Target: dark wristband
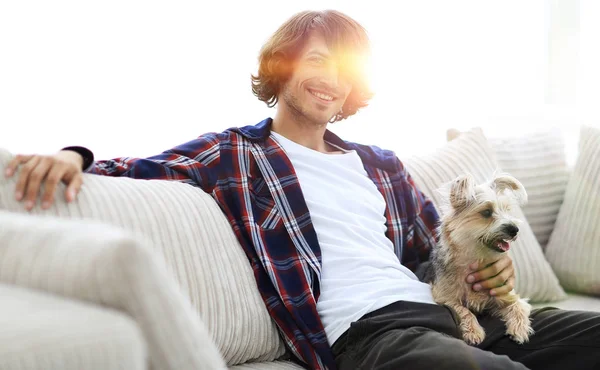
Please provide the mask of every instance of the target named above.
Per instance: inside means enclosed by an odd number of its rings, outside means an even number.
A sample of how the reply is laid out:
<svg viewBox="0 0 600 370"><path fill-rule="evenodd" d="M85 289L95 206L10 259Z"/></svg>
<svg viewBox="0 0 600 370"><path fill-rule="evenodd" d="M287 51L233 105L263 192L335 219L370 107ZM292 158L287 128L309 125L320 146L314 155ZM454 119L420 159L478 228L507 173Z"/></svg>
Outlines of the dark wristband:
<svg viewBox="0 0 600 370"><path fill-rule="evenodd" d="M66 150L73 151L77 153L82 156L83 160L82 171L84 171L88 169L94 162L94 156L92 151L84 147L78 146L71 146L63 148L60 150Z"/></svg>

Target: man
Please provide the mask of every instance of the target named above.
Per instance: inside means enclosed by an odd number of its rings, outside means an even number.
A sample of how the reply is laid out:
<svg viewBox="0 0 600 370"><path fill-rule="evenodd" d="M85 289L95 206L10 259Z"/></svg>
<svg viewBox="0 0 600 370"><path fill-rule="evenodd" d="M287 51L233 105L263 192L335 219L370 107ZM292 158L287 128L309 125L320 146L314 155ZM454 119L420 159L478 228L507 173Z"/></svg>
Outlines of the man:
<svg viewBox="0 0 600 370"><path fill-rule="evenodd" d="M207 134L149 159L122 158L94 163L91 151L80 147L69 147L53 156L17 156L9 166L10 175L22 164L16 195L31 210L42 182L47 186L42 198L44 208L52 202L58 181L68 183L66 199L73 202L82 182L82 169L95 174L181 181L199 187L214 197L229 220L252 266L261 294L291 353L308 368L372 369L376 368L399 369L537 369L594 368L599 365L600 316L592 313L537 309L532 315L535 334L526 345L518 345L505 336L502 321L484 315L480 319L488 338L476 348L461 341L455 316L448 308L434 304L429 286L419 281L413 271L427 260L435 241L434 229L439 218L431 202L419 191L399 160L389 151L343 141L327 130L327 123L343 120L365 106L370 98L361 61L369 53L366 33L358 23L337 11L301 12L283 24L262 49L258 74L252 78L253 91L261 101L278 108L274 119L267 119L256 125ZM476 290L489 289L488 294L505 295L514 287L514 272L510 258L506 257L487 267L473 266L474 272L464 279Z"/></svg>

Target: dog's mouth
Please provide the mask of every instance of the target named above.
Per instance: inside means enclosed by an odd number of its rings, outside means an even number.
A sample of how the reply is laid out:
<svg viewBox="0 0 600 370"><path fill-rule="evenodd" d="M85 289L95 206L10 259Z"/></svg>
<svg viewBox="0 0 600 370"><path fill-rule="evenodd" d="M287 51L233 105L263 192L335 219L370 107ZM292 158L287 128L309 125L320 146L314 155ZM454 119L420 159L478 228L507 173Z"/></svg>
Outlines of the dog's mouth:
<svg viewBox="0 0 600 370"><path fill-rule="evenodd" d="M506 252L510 249L510 245L509 241L505 240L498 240L500 241L496 241L493 246L494 246L495 249L501 252Z"/></svg>
<svg viewBox="0 0 600 370"><path fill-rule="evenodd" d="M487 247L495 251L500 253L504 253L508 251L510 248L510 242L514 241L514 239L497 239L491 242L484 243Z"/></svg>

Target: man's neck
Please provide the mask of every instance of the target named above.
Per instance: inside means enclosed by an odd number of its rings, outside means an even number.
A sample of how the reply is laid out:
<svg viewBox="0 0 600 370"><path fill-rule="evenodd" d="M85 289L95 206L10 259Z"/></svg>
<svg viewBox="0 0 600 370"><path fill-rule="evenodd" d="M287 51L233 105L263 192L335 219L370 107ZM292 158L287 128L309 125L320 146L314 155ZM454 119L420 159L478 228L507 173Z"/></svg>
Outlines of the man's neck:
<svg viewBox="0 0 600 370"><path fill-rule="evenodd" d="M323 137L327 127L327 123L320 125L313 122L306 122L278 109L272 123L271 130L298 144L306 147L310 149L324 153L330 153L337 150L333 148L325 142Z"/></svg>

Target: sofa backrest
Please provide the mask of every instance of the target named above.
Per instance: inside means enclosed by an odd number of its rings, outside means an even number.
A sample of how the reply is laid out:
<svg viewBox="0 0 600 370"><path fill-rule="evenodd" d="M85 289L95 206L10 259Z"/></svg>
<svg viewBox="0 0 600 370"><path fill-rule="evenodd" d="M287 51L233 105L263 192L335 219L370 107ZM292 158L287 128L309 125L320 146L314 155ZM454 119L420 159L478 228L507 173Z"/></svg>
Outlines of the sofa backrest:
<svg viewBox="0 0 600 370"><path fill-rule="evenodd" d="M93 219L117 226L132 232L166 260L167 267L190 300L212 335L217 346L229 366L253 360L268 361L284 355L285 347L276 327L269 315L258 291L251 267L228 222L211 196L190 185L176 182L153 180L136 180L128 178L112 178L88 174L84 174L84 182L76 202L69 204L64 200L65 185L59 184L54 205L43 211L38 203L30 213L78 219ZM0 149L0 208L13 212L27 213L22 202L17 202L14 196L17 175L5 179L4 168L12 156L8 151Z"/></svg>

